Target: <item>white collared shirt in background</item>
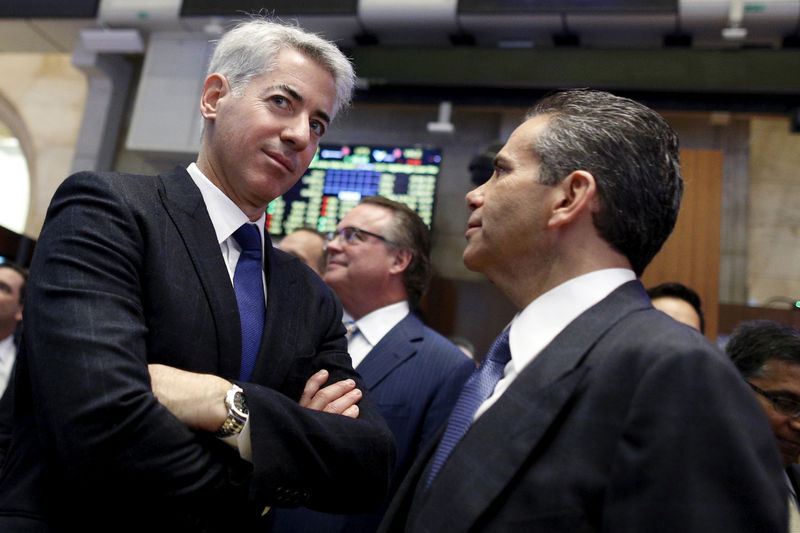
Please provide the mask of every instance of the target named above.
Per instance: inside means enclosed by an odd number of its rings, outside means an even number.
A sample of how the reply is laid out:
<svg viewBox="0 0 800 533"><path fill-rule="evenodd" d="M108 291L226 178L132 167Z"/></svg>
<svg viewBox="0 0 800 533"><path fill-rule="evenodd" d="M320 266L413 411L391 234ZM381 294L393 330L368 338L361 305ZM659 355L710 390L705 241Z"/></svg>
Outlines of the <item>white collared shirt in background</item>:
<svg viewBox="0 0 800 533"><path fill-rule="evenodd" d="M511 359L505 366L503 378L498 382L493 393L477 410L473 420L477 419L497 401L525 367L562 331L577 317L602 300L617 288L627 282L637 278L631 269L614 268L595 271L569 280L538 297L512 319L509 335Z"/></svg>
<svg viewBox="0 0 800 533"><path fill-rule="evenodd" d="M8 384L13 367L14 362L16 357L17 349L13 341L13 335L11 335L0 341L0 395L1 397Z"/></svg>
<svg viewBox="0 0 800 533"><path fill-rule="evenodd" d="M348 351L351 357L353 367L356 368L385 335L410 313L408 301L401 301L375 310L356 321L357 330L348 341ZM349 320L349 315L346 315L345 323Z"/></svg>

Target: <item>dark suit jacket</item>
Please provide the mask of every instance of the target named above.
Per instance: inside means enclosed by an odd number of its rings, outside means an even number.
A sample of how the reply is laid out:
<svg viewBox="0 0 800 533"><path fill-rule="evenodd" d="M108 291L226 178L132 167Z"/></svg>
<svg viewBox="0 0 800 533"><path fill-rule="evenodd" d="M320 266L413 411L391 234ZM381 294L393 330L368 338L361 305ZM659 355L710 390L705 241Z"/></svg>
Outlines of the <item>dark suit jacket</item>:
<svg viewBox="0 0 800 533"><path fill-rule="evenodd" d="M519 375L498 401L471 426L429 488L423 489L435 443L420 456L399 490L379 530L386 532L513 532L517 531L642 533L786 531L787 508L782 469L773 436L760 407L729 360L701 335L654 310L638 280L625 284L572 322Z"/></svg>
<svg viewBox="0 0 800 533"><path fill-rule="evenodd" d="M449 341L425 325L414 314L409 314L382 338L357 368L369 388L370 397L375 401L393 433L397 442L398 456L386 505L421 449L428 443L449 415L463 385L475 368L474 362ZM321 533L344 532L366 533L376 530L385 510L385 506L379 512L367 515L335 515L310 511L306 509L288 510L282 509L272 513L276 532L284 533L295 532Z"/></svg>
<svg viewBox="0 0 800 533"><path fill-rule="evenodd" d="M15 374L16 365L14 363L7 386L0 397L0 472L2 472L3 464L10 444L13 425L13 406Z"/></svg>
<svg viewBox="0 0 800 533"><path fill-rule="evenodd" d="M234 291L202 197L186 171L179 168L160 177L78 173L64 182L52 200L30 271L22 347L17 366L15 432L0 484L0 531L63 530L222 531L254 529L265 505L305 505L322 509L376 509L387 487L395 453L391 434L373 404L365 398L358 420L301 408L297 403L307 378L322 367L331 371L330 382L350 377L364 387L347 356L339 303L320 279L293 257L266 246L267 312L261 349L250 383L242 383L249 407L253 462L244 462L234 449L209 434L190 430L163 407L151 392L147 363L160 363L237 380L240 363L240 324Z"/></svg>

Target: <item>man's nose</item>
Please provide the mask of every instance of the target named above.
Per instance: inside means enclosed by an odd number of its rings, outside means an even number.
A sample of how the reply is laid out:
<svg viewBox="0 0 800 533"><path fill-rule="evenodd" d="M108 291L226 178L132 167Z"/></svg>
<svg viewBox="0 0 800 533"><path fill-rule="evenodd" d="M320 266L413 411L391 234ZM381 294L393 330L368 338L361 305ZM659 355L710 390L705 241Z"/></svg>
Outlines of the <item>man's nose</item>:
<svg viewBox="0 0 800 533"><path fill-rule="evenodd" d="M310 141L310 134L311 130L309 122L309 118L306 114L302 113L291 118L284 127L281 133L281 139L292 146L295 151L301 151L305 149Z"/></svg>

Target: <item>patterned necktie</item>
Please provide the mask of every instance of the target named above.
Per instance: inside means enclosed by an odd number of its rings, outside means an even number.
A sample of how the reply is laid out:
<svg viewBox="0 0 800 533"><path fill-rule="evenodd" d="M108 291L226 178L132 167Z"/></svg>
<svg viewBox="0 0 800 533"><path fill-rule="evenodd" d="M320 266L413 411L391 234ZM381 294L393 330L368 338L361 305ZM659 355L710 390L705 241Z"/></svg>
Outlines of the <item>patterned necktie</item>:
<svg viewBox="0 0 800 533"><path fill-rule="evenodd" d="M493 392L496 385L503 375L505 365L510 360L509 337L509 328L506 328L503 332L494 342L489 351L485 360L474 372L464 386L450 416L444 433L435 453L426 488L429 486L444 464L455 446L467 431L478 408Z"/></svg>
<svg viewBox="0 0 800 533"><path fill-rule="evenodd" d="M346 331L345 337L349 341L358 329L356 322L351 320L343 324L345 325Z"/></svg>
<svg viewBox="0 0 800 533"><path fill-rule="evenodd" d="M262 279L262 247L261 238L258 228L254 225L245 223L232 235L242 249L235 269L234 278L234 286L241 322L242 348L240 374L240 379L246 382L250 378L258 352L261 340L265 315L265 301Z"/></svg>

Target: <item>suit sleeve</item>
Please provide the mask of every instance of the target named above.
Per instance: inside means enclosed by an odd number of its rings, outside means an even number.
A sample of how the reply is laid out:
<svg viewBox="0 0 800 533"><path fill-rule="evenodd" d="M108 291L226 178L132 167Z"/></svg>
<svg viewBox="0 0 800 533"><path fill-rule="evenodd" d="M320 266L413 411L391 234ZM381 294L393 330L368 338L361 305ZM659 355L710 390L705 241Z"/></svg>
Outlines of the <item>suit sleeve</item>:
<svg viewBox="0 0 800 533"><path fill-rule="evenodd" d="M280 393L272 388L242 382L250 409L251 435L254 474L251 492L253 499L270 502L274 506L293 507L302 505L315 510L342 513L372 512L380 505L387 490L395 458L394 438L374 403L370 401L364 381L352 368L346 346L338 301L317 277L313 276L305 290L317 293L317 297L306 299L315 304L304 326L304 335L319 335L313 353L294 358ZM330 374L327 384L352 378L365 395L359 403L360 414L357 419L312 410L299 406L298 400L307 379L319 369L326 369Z"/></svg>
<svg viewBox="0 0 800 533"><path fill-rule="evenodd" d="M641 376L612 466L610 486L606 495L603 532L705 532L712 531L741 532L786 530L786 490L781 485L781 466L771 433L761 410L735 370L719 355L705 348L679 355L666 353Z"/></svg>

